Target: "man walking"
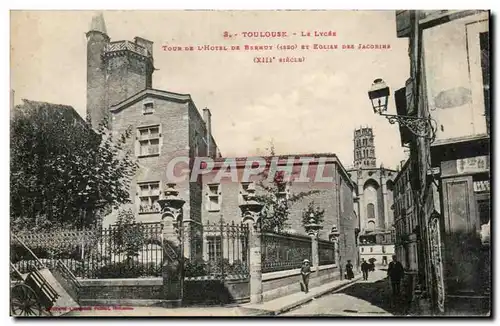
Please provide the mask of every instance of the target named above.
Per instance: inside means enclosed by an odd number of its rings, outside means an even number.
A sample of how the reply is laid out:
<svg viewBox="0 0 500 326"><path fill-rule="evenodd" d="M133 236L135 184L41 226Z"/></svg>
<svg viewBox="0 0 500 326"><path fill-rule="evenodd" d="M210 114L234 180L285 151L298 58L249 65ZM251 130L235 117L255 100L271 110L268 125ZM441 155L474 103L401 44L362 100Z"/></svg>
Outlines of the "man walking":
<svg viewBox="0 0 500 326"><path fill-rule="evenodd" d="M393 255L392 258L394 260L389 263L388 272L387 272L391 282L392 291L393 297L399 296L400 292L400 287L401 279L403 278L404 274L404 269L402 265L397 259L396 255Z"/></svg>
<svg viewBox="0 0 500 326"><path fill-rule="evenodd" d="M368 276L370 267L368 263L366 262L364 258L362 260L361 268L363 275L363 280L368 280Z"/></svg>

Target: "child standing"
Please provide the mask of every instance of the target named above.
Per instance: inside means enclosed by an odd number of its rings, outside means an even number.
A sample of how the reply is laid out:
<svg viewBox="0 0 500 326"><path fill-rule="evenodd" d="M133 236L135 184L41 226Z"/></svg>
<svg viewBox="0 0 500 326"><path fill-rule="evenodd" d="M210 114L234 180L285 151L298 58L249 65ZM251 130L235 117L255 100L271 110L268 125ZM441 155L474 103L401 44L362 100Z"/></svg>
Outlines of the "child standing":
<svg viewBox="0 0 500 326"><path fill-rule="evenodd" d="M301 270L302 280L304 287L305 293L308 293L309 275L310 277L311 270L310 266L310 262L308 259L304 259Z"/></svg>

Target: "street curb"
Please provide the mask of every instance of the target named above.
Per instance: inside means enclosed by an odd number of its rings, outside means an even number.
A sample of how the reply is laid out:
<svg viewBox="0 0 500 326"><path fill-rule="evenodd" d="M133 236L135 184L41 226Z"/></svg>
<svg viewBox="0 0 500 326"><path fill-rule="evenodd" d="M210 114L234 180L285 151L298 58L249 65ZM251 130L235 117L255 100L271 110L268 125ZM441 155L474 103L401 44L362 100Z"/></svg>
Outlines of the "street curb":
<svg viewBox="0 0 500 326"><path fill-rule="evenodd" d="M289 304L277 310L271 311L272 315L278 316L279 315L289 311L295 308L311 301L317 298L324 296L324 295L336 292L348 287L355 283L357 281L361 279L361 275L357 275L354 279L342 284L340 284L331 288L323 290L314 295L310 297L306 297L302 299Z"/></svg>

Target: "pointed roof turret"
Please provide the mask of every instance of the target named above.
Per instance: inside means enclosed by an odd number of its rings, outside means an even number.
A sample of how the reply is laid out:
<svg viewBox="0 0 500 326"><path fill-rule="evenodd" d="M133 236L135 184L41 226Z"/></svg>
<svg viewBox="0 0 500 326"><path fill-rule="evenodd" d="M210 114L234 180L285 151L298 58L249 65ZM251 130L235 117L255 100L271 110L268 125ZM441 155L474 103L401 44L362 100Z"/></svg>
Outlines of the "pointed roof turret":
<svg viewBox="0 0 500 326"><path fill-rule="evenodd" d="M104 34L107 35L107 32L105 23L104 18L102 12L101 12L93 16L91 23L89 32L90 31L96 31Z"/></svg>

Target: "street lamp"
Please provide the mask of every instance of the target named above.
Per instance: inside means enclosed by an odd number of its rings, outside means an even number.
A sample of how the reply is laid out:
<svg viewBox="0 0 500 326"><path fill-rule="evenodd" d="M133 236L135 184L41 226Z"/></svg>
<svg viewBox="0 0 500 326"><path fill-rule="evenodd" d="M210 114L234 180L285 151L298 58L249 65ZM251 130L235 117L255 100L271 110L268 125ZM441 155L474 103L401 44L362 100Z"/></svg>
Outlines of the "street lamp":
<svg viewBox="0 0 500 326"><path fill-rule="evenodd" d="M374 80L370 90L369 89L368 95L375 113L380 115L386 117L390 124L398 123L406 127L410 132L416 136L431 140L434 140L435 134L435 129L432 124L433 120L429 118L401 115L394 115L386 114L390 93L390 89L382 79L379 78Z"/></svg>

